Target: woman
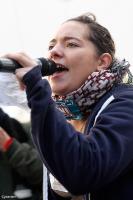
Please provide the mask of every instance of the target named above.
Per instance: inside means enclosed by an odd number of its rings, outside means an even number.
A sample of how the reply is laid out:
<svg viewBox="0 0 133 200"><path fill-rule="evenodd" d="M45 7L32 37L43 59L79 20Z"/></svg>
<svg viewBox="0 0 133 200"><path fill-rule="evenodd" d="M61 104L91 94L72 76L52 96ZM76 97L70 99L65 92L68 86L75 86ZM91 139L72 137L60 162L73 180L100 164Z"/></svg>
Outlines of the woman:
<svg viewBox="0 0 133 200"><path fill-rule="evenodd" d="M124 60L119 62L115 57L115 47L114 42L108 30L96 22L95 17L91 14L87 14L71 19L62 24L50 42L48 53L48 58L54 61L59 67L63 68L63 72L56 72L46 80L42 79L40 66L36 66L36 62L23 53L12 54L8 54L7 57L14 59L20 63L24 68L16 69L16 75L23 90L26 86L28 102L31 109L32 129L33 137L42 159L50 173L49 190L49 200L70 199L113 200L127 200L133 198L133 150L132 146L133 142L133 87L129 84L122 83L124 75L128 74L128 81L132 79L129 69L129 64Z"/></svg>

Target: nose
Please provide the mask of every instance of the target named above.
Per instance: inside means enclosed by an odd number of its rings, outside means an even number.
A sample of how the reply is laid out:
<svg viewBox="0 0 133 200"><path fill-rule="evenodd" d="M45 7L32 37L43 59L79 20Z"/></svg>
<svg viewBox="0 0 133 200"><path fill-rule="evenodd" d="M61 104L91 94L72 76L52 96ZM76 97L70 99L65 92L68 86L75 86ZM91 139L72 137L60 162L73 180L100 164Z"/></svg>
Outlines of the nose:
<svg viewBox="0 0 133 200"><path fill-rule="evenodd" d="M54 59L55 60L57 58L61 58L63 55L63 50L61 46L59 45L55 45L49 52L50 59Z"/></svg>

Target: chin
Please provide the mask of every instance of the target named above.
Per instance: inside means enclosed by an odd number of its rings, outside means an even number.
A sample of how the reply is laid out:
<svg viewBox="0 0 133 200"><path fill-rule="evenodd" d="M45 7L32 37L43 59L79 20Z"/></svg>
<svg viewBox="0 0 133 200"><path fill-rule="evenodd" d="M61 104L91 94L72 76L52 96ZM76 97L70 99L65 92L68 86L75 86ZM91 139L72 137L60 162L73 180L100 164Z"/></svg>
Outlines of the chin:
<svg viewBox="0 0 133 200"><path fill-rule="evenodd" d="M58 89L60 88L56 89L57 88L52 88L52 92L53 94L62 96L68 94L70 92L66 92L67 90L63 88Z"/></svg>

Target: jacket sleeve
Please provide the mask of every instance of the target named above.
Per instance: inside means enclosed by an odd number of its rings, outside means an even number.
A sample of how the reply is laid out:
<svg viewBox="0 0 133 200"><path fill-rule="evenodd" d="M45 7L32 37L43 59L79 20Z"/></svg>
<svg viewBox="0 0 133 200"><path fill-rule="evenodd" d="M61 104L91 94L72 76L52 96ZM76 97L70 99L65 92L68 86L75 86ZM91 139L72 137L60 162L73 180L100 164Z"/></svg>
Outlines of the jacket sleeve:
<svg viewBox="0 0 133 200"><path fill-rule="evenodd" d="M15 170L21 176L29 183L33 186L41 186L43 177L43 169L42 162L39 157L39 155L35 148L31 145L27 143L21 143L14 138L13 142L9 148L5 153L7 157L10 164Z"/></svg>
<svg viewBox="0 0 133 200"><path fill-rule="evenodd" d="M20 122L15 119L12 118L1 109L0 110L0 125L10 136L14 138L13 142L4 154L6 157L11 167L22 177L31 185L39 186L39 188L42 184L43 174L43 167L42 162L39 155L32 142L30 132L28 128L30 125L28 124L24 124L25 128L25 130L23 126Z"/></svg>
<svg viewBox="0 0 133 200"><path fill-rule="evenodd" d="M71 193L76 195L90 192L101 187L117 178L120 174L124 174L131 167L133 167L133 150L132 146L133 142L133 136L132 132L133 128L133 101L132 94L128 93L115 100L100 114L94 127L90 131L89 135L86 136L76 131L66 120L61 112L57 110L55 105L51 97L50 87L46 79L42 81L40 69L37 67L24 76L24 83L26 84L27 90L28 103L31 108L32 130L32 134L43 161L49 170Z"/></svg>

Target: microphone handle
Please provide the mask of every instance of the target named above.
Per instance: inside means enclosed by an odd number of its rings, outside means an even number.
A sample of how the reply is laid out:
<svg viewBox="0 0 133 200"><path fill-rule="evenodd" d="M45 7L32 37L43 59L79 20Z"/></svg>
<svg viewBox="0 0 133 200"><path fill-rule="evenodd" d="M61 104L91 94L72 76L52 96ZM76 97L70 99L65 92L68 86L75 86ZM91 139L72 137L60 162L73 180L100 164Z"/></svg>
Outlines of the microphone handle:
<svg viewBox="0 0 133 200"><path fill-rule="evenodd" d="M47 76L51 75L55 72L58 71L57 67L55 62L51 60L43 58L43 57L37 59L36 60L38 64L39 65L41 66L41 70L42 76ZM5 58L0 58L0 72L14 73L16 69L21 68L23 67L16 61L11 59Z"/></svg>

